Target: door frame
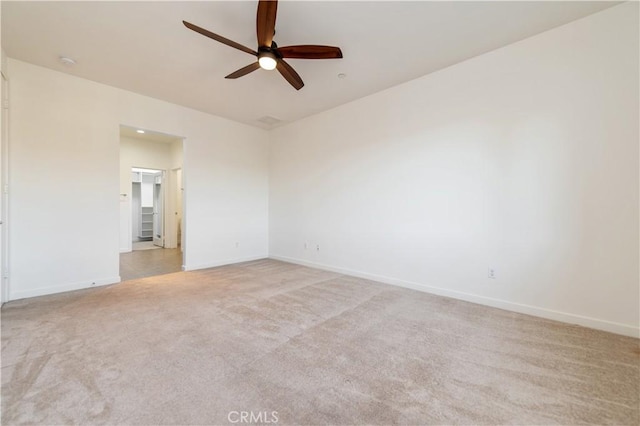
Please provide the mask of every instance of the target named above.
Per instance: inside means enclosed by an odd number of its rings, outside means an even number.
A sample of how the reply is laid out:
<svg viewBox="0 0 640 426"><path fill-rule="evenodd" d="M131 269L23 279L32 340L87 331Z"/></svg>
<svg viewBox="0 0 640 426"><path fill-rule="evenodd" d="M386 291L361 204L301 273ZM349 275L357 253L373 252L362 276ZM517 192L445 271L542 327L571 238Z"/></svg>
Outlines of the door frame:
<svg viewBox="0 0 640 426"><path fill-rule="evenodd" d="M8 302L10 298L9 253L9 149L9 82L7 76L2 72L0 72L1 96L0 103L1 112L0 149L0 288L0 303Z"/></svg>
<svg viewBox="0 0 640 426"><path fill-rule="evenodd" d="M161 169L137 165L133 165L130 170L131 172L129 180L129 186L131 189L134 182L132 177L135 169L146 170L145 174L151 175L154 173L161 173L163 177L163 181L161 185L161 191L164 191L164 187L166 184L166 171ZM134 212L133 197L133 191L131 190L132 197L131 195L128 205L129 212L128 215L129 225L128 229L129 237L128 237L130 249L129 251L133 251L132 243L135 236L133 234L133 216ZM166 197L162 196L162 208L163 216L166 209ZM155 198L155 177L152 189L152 197ZM163 234L164 232L164 217L163 220ZM151 231L155 231L154 226ZM153 232L152 233L152 241L153 239ZM142 184L142 178L141 180L141 186Z"/></svg>
<svg viewBox="0 0 640 426"><path fill-rule="evenodd" d="M153 244L160 247L165 248L166 222L166 208L167 200L165 196L166 192L165 187L167 183L166 171L161 170L154 174L153 193L153 211L154 209L152 240ZM158 183L158 177L161 182ZM160 234L157 233L159 230ZM159 189L157 186L159 184Z"/></svg>
<svg viewBox="0 0 640 426"><path fill-rule="evenodd" d="M183 190L183 186L178 177L178 172L182 173L183 167L170 169L166 176L166 184L164 193L166 198L165 229L165 248L174 248L183 247L183 242L178 240L178 229L183 230L184 226L183 221L183 207L180 201L182 197L178 196ZM176 216L180 217L180 224L175 220Z"/></svg>

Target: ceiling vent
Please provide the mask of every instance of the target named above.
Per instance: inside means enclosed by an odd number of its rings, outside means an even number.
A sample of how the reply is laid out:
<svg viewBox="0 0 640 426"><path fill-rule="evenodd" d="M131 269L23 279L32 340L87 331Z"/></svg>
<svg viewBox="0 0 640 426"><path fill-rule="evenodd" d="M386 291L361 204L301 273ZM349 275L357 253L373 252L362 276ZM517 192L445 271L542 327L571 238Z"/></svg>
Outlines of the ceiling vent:
<svg viewBox="0 0 640 426"><path fill-rule="evenodd" d="M61 56L59 59L60 63L68 67L70 67L76 64L76 61L70 58Z"/></svg>
<svg viewBox="0 0 640 426"><path fill-rule="evenodd" d="M263 117L258 119L257 121L258 121L269 126L273 126L274 125L282 122L282 120L269 116L265 116Z"/></svg>

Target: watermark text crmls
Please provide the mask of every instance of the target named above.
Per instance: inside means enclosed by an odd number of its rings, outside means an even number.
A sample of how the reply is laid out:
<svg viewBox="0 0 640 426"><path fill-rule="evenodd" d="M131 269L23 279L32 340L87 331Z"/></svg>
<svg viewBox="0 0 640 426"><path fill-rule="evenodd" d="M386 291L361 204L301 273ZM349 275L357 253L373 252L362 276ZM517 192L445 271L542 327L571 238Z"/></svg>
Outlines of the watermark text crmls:
<svg viewBox="0 0 640 426"><path fill-rule="evenodd" d="M238 423L243 424L273 424L278 423L278 411L230 411L227 416L228 422L236 424Z"/></svg>

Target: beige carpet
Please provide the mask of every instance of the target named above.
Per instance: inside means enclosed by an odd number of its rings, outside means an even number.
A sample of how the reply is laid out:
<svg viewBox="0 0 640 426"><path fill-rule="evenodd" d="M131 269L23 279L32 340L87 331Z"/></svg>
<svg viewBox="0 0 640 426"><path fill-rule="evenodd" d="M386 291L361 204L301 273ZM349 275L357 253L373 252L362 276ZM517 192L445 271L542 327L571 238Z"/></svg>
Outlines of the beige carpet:
<svg viewBox="0 0 640 426"><path fill-rule="evenodd" d="M201 424L238 424L242 410L265 421L287 424L639 424L639 340L563 324L271 260L266 260L194 272L183 272L122 283L117 285L10 303L2 308L2 424Z"/></svg>

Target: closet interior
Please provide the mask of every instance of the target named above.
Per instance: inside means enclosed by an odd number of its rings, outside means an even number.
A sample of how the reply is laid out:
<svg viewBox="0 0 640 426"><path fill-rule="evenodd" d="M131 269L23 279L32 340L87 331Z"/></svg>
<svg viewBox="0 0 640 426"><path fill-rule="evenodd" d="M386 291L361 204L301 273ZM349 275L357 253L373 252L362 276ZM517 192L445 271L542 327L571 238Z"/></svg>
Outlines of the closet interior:
<svg viewBox="0 0 640 426"><path fill-rule="evenodd" d="M131 177L132 187L131 195L132 211L132 234L134 242L145 241L153 241L155 235L158 239L162 236L161 225L161 211L162 205L161 196L162 172L157 170L133 168Z"/></svg>

